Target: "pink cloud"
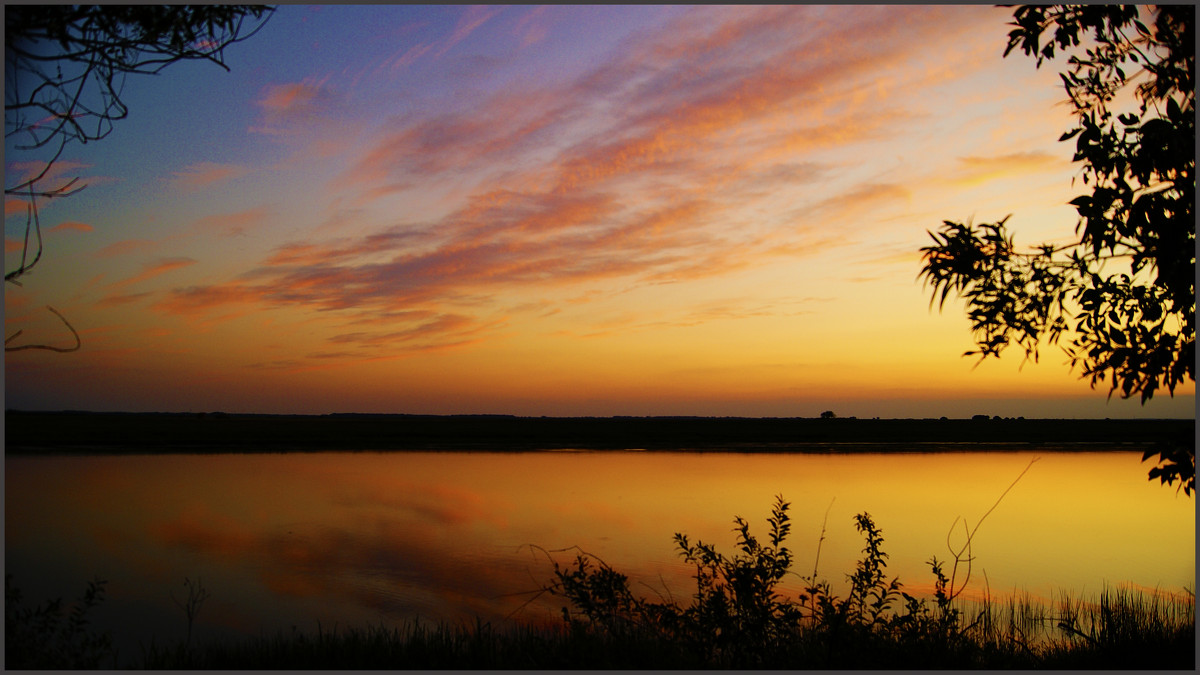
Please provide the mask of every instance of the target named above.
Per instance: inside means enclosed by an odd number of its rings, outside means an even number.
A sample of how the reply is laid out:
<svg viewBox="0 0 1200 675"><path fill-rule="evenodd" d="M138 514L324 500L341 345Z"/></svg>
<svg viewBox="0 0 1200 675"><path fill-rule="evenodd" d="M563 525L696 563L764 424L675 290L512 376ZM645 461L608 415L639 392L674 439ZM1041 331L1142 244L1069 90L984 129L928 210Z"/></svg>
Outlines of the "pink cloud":
<svg viewBox="0 0 1200 675"><path fill-rule="evenodd" d="M302 81L268 86L264 88L257 102L263 113L260 123L251 128L252 132L281 136L311 133L314 125L329 124L338 98L326 85L327 78L306 78Z"/></svg>
<svg viewBox="0 0 1200 675"><path fill-rule="evenodd" d="M462 175L488 166L521 166L530 153L561 146L557 159L539 160L543 179L558 180L560 190L584 189L609 179L632 178L635 174L711 170L703 164L724 144L746 154L792 156L808 147L859 142L855 121L870 120L885 127L908 119L902 112L878 106L852 110L838 121L798 132L794 122L775 124L782 111L829 105L828 100L854 100L864 83L908 57L920 40L936 38L949 19L937 10L905 8L864 9L855 21L825 27L828 33L807 42L789 38L798 23L813 21L822 28L819 8L771 7L751 9L703 8L697 15L628 47L622 54L560 90L506 90L465 111L413 119L389 130L334 183L335 188L357 190L364 196L392 194L444 174ZM760 136L755 144L729 145L736 133L769 122L779 130ZM621 112L596 119L587 137L578 138L579 117L598 107Z"/></svg>
<svg viewBox="0 0 1200 675"><path fill-rule="evenodd" d="M48 229L47 233L71 231L86 232L90 232L95 229L91 226L81 222L73 221L66 221Z"/></svg>
<svg viewBox="0 0 1200 675"><path fill-rule="evenodd" d="M201 162L184 167L181 171L172 173L177 184L187 187L200 187L214 183L230 180L243 176L248 172L248 168L236 165L207 162Z"/></svg>
<svg viewBox="0 0 1200 675"><path fill-rule="evenodd" d="M76 161L61 159L48 166L45 162L37 161L22 161L12 162L7 165L7 169L12 170L19 174L22 182L32 179L44 171L38 186L34 191L46 191L64 186L84 169L91 168L91 165Z"/></svg>
<svg viewBox="0 0 1200 675"><path fill-rule="evenodd" d="M186 257L164 258L158 262L146 264L142 271L136 275L109 285L110 288L122 288L154 278L168 272L195 264L196 260Z"/></svg>
<svg viewBox="0 0 1200 675"><path fill-rule="evenodd" d="M466 298L484 298L482 307L514 288L581 285L577 297L587 296L587 284L620 279L634 285L708 278L752 268L770 259L811 256L846 243L839 235L743 228L731 217L752 197L827 178L841 167L810 159L816 151L863 143L894 133L913 116L889 101L864 97L880 76L900 70L919 44L955 40L947 25L977 21L982 16L933 8L854 7L854 18L834 24L819 7L706 8L668 29L633 39L612 59L573 82L506 90L470 107L398 119L368 145L331 187L364 195L392 193L425 182L491 172L455 211L430 221L406 222L353 239L305 239L283 243L238 279L172 290L155 308L193 316L221 306L308 308L333 312L346 327L332 342L369 351L393 346L444 345L475 339L504 325L443 307ZM903 204L910 194L904 183L853 184L840 194L811 189L800 212L843 215L868 206ZM322 88L309 81L268 89L260 101L266 117L308 109L322 96ZM500 10L472 8L461 19L454 35L467 36ZM817 26L798 39L798 24Z"/></svg>
<svg viewBox="0 0 1200 675"><path fill-rule="evenodd" d="M117 306L136 302L152 295L149 291L140 293L111 295L106 296L97 301L96 306L104 308Z"/></svg>
<svg viewBox="0 0 1200 675"><path fill-rule="evenodd" d="M513 28L514 33L519 36L522 48L526 48L544 40L548 33L548 29L543 20L549 8L547 5L541 5L531 9L517 20Z"/></svg>
<svg viewBox="0 0 1200 675"><path fill-rule="evenodd" d="M826 217L831 213L836 216L852 212L859 212L888 202L907 201L911 196L909 190L901 185L868 183L857 186L848 191L830 197L805 208L809 217Z"/></svg>
<svg viewBox="0 0 1200 675"><path fill-rule="evenodd" d="M467 8L466 12L460 17L453 32L444 42L437 55L440 56L456 45L493 17L501 12L505 8L485 5L474 5Z"/></svg>
<svg viewBox="0 0 1200 675"><path fill-rule="evenodd" d="M148 240L125 240L119 241L104 247L96 251L93 255L99 258L109 258L136 252L147 251L158 246L158 243Z"/></svg>
<svg viewBox="0 0 1200 675"><path fill-rule="evenodd" d="M311 104L317 97L320 92L320 87L318 83L306 80L302 82L279 85L274 85L267 87L258 102L260 106L273 111L284 111Z"/></svg>
<svg viewBox="0 0 1200 675"><path fill-rule="evenodd" d="M987 157L969 156L959 158L958 172L951 178L951 182L962 185L976 185L991 181L1043 171L1050 171L1061 168L1066 165L1065 159L1045 152L1036 151L1013 153Z"/></svg>
<svg viewBox="0 0 1200 675"><path fill-rule="evenodd" d="M492 326L483 325L476 319L462 315L444 314L422 322L410 322L405 329L382 332L360 332L341 334L328 338L328 342L335 344L353 344L363 347L386 348L390 349L401 344L405 345L404 349L411 351L414 343L419 349L442 348L450 346L458 346L474 341L472 337L485 331ZM399 323L393 318L392 325Z"/></svg>
<svg viewBox="0 0 1200 675"><path fill-rule="evenodd" d="M519 159L523 153L536 149L550 137L570 103L553 99L553 94L542 92L506 92L493 97L477 110L467 113L444 113L413 121L396 130L387 132L343 174L334 181L335 188L387 194L436 178L443 174L462 174L485 166L507 165Z"/></svg>
<svg viewBox="0 0 1200 675"><path fill-rule="evenodd" d="M224 236L239 236L262 224L269 214L267 208L261 206L241 211L204 217L194 222L194 227L206 233L214 233Z"/></svg>
<svg viewBox="0 0 1200 675"><path fill-rule="evenodd" d="M405 69L430 51L433 45L422 43L408 48L404 50L395 57L385 62L384 67L388 70L393 72Z"/></svg>
<svg viewBox="0 0 1200 675"><path fill-rule="evenodd" d="M5 209L5 217L7 217L18 214L27 214L28 202L24 200L13 198L6 198L4 203Z"/></svg>

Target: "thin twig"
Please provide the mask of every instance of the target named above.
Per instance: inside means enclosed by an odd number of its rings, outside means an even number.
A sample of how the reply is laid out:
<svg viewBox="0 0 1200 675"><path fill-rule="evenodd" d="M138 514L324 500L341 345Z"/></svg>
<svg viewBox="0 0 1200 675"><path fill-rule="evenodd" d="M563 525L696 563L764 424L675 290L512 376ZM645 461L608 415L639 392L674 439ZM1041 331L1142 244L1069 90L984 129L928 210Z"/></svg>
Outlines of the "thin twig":
<svg viewBox="0 0 1200 675"><path fill-rule="evenodd" d="M971 564L973 557L970 553L971 544L975 534L984 521L1000 503L1008 493L1034 464L1041 458L1036 456L1029 463L1001 494L998 498L979 520L974 528L966 533L966 542L956 553L949 542L950 534L960 518L956 517L947 535L947 547L955 558L955 564L952 570L950 592L951 590L950 600L956 598L965 588L970 579L971 571ZM963 559L962 554L967 551L966 561L968 566L966 576L962 585L958 591L954 591L954 582L958 566ZM963 518L964 532L968 525Z"/></svg>
<svg viewBox="0 0 1200 675"><path fill-rule="evenodd" d="M826 528L828 516L837 497L834 497L826 511L824 516L820 536L818 542L814 563L814 568L812 577L812 581L815 585L818 572L818 565L822 544L825 539Z"/></svg>
<svg viewBox="0 0 1200 675"><path fill-rule="evenodd" d="M29 349L40 349L64 353L76 351L81 348L81 340L77 332L69 322L56 310L47 304L46 308L57 316L67 327L71 332L75 339L75 345L69 348L57 347L49 345L36 344L22 345L14 347L7 347L8 343L24 331L19 330L11 336L7 337L5 343L5 351L17 351Z"/></svg>

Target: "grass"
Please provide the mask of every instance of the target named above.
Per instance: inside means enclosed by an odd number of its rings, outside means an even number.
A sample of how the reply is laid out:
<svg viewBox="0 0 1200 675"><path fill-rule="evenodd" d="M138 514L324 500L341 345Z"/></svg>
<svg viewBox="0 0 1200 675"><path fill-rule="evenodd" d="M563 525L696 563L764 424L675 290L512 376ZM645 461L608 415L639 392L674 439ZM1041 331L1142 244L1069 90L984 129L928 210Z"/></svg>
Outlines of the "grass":
<svg viewBox="0 0 1200 675"><path fill-rule="evenodd" d="M749 639L749 650L710 651L642 627L611 630L568 621L558 628L523 627L499 631L486 624L407 623L399 627L379 626L283 633L231 642L211 642L191 650L182 645L146 650L138 667L153 669L622 669L703 669L707 668L862 669L952 668L957 669L1073 669L1082 668L1195 669L1194 605L1189 597L1168 599L1122 590L1105 592L1096 603L1066 600L1084 633L1079 634L1051 625L1061 615L1062 607L1041 605L1026 600L974 604L972 625L941 633L907 632L899 627L870 631L848 631L835 638L826 624L804 627L774 645ZM1031 620L1049 628L1046 635L1031 642ZM982 615L991 617L990 624L979 621Z"/></svg>
<svg viewBox="0 0 1200 675"><path fill-rule="evenodd" d="M686 655L661 652L658 642L633 636L622 637L572 632L567 629L520 627L501 631L479 622L473 625L439 623L432 624L413 621L398 627L381 625L305 632L296 630L234 642L212 642L192 651L178 647L145 650L140 667L157 669L521 669L622 668L636 664L653 668L675 668Z"/></svg>
<svg viewBox="0 0 1200 675"><path fill-rule="evenodd" d="M856 515L854 524L864 539L863 557L846 577L850 588L842 598L816 572L806 576L791 571L793 556L786 543L790 528L787 502L778 497L768 521L768 535L761 542L744 519L735 518L736 546L732 556L679 533L675 538L680 555L695 568L696 591L688 605L669 599L650 600L632 594L628 578L596 557L576 549L574 560L562 564L546 551L555 571L543 591L563 600L563 623L550 627L520 626L498 629L477 619L473 624L421 623L293 631L242 639L193 643L189 631L208 592L187 580L188 599L177 602L188 618L189 638L162 647L153 641L134 661L133 668L160 669L746 669L1032 669L1195 669L1194 593L1162 594L1123 588L1107 589L1090 599L1062 595L1047 605L1025 595L965 601L959 567L971 559L967 549L950 561L928 561L936 584L933 598L915 598L894 578L888 578L883 533L867 513ZM88 627L87 612L103 600L103 581L93 581L79 601L67 607L57 600L30 608L6 576L6 668L114 668L118 662L109 637ZM780 592L779 584L790 575L803 580L803 592L796 598Z"/></svg>

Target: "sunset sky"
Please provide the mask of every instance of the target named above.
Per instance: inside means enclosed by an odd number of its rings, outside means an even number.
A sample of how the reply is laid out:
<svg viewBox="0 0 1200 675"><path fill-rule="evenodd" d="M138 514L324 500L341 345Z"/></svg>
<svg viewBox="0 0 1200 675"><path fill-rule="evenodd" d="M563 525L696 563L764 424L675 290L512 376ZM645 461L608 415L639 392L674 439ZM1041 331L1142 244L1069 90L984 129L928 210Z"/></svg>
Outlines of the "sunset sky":
<svg viewBox="0 0 1200 675"><path fill-rule="evenodd" d="M5 404L8 408L309 413L350 412L629 415L862 416L1193 417L1194 386L1140 405L1089 387L1058 347L1044 345L1040 362L1023 364L1019 350L978 365L962 303L949 300L940 314L919 281L920 249L943 220L989 222L1010 214L1018 245L1070 241L1077 218L1067 202L1083 191L1070 144L1056 141L1072 123L1056 70L1017 54L1002 58L1011 10L979 6L284 6L257 35L225 52L231 73L203 62L174 64L158 76L131 76L123 90L130 112L107 139L70 149L56 168L60 177L83 176L86 190L42 206L43 258L21 287L5 284L5 333L21 340L68 346L74 341L45 305L60 311L82 335L82 350L66 354L29 350L5 354ZM11 197L5 202L6 272L19 264L26 208ZM6 143L6 185L28 172L27 159Z"/></svg>

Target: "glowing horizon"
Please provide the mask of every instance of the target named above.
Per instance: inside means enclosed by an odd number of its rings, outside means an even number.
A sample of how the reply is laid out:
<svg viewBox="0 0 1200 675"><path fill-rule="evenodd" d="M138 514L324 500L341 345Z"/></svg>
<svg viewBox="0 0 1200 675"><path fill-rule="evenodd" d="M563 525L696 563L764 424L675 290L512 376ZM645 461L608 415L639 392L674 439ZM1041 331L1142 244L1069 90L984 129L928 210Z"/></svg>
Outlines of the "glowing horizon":
<svg viewBox="0 0 1200 675"><path fill-rule="evenodd" d="M944 219L988 222L1009 215L1020 245L1070 238L1075 227L1072 146L1056 140L1070 123L1054 61L1040 70L1020 55L1002 58L1009 10L977 6L284 6L257 35L227 52L231 73L204 63L175 64L157 78L129 78L125 91L131 114L102 142L73 147L55 168L59 177L84 176L86 191L42 205L43 259L20 287L5 286L5 334L55 345L73 341L45 305L56 307L78 329L84 348L75 353L9 352L4 363L7 408L141 411L496 413L532 415L670 415L812 416L830 408L842 416L1194 417L1194 384L1143 405L1091 389L1054 345L1044 345L1039 363L1024 363L1018 351L981 364L960 354L974 347L961 303L948 301L940 314L918 281L919 249ZM18 199L6 199L6 270L20 259L26 212ZM5 148L7 181L31 169L9 140Z"/></svg>

